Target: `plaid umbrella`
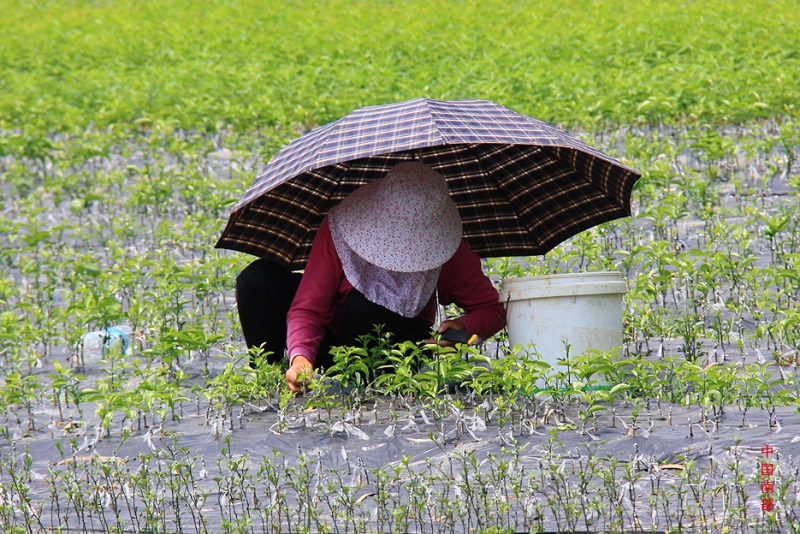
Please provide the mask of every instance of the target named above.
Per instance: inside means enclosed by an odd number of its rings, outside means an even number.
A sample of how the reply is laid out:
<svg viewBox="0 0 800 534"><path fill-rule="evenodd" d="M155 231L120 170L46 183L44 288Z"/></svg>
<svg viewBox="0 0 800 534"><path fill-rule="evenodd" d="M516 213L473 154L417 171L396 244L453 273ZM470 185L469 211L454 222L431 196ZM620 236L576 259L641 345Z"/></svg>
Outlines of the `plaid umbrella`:
<svg viewBox="0 0 800 534"><path fill-rule="evenodd" d="M559 130L488 100L443 101L420 98L399 103L361 108L336 121L310 131L278 152L260 173L233 210L216 247L235 250L270 259L294 270L305 267L318 226L329 209L363 184L382 178L390 168L404 161L417 160L439 171L445 178L462 220L463 236L480 257L539 255L547 252L566 239L599 223L630 215L630 195L639 173Z"/></svg>

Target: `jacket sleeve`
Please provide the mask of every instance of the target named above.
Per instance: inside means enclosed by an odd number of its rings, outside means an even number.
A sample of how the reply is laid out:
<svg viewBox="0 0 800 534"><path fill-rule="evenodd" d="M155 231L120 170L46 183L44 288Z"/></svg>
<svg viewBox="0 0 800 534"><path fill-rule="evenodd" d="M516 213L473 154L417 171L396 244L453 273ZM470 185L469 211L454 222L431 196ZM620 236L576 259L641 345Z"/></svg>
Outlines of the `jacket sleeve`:
<svg viewBox="0 0 800 534"><path fill-rule="evenodd" d="M287 345L290 361L297 355L305 356L311 363L315 363L317 351L325 334L325 327L333 321L337 305L337 294L341 278L342 268L331 237L328 221L326 216L319 228L302 278L287 316Z"/></svg>
<svg viewBox="0 0 800 534"><path fill-rule="evenodd" d="M462 240L461 244L452 258L443 265L438 284L439 297L442 304L454 303L466 312L461 318L467 331L474 333L485 339L490 337L506 326L506 314L504 306L499 300L499 295L491 281L482 271L480 258L474 253L466 242Z"/></svg>

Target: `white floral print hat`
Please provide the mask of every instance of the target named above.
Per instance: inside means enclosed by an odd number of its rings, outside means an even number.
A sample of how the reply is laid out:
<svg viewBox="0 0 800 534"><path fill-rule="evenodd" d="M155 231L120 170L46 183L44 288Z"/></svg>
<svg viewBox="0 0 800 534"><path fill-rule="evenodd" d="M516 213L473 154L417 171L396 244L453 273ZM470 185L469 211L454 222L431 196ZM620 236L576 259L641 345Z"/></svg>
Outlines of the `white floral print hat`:
<svg viewBox="0 0 800 534"><path fill-rule="evenodd" d="M341 235L352 250L370 263L390 271L405 272L427 271L440 266L453 256L461 241L461 220L455 204L448 194L448 188L443 176L431 168L419 162L406 162L394 166L383 179L362 186L336 206L335 222Z"/></svg>

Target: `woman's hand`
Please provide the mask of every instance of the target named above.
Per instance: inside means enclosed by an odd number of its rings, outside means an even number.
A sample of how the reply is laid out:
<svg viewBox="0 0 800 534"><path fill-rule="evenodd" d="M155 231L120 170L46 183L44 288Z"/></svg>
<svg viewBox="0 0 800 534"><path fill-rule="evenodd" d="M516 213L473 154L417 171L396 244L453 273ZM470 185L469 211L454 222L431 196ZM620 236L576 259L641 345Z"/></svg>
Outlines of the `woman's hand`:
<svg viewBox="0 0 800 534"><path fill-rule="evenodd" d="M439 326L437 330L438 333L442 333L449 328L457 329L455 330L465 331L466 329L461 319L457 318L455 319L442 321ZM445 347L451 347L456 346L454 342L446 340L439 340L438 345ZM425 343L434 344L438 342L432 338L427 340L426 338Z"/></svg>
<svg viewBox="0 0 800 534"><path fill-rule="evenodd" d="M304 391L304 387L307 380L313 371L313 366L309 360L305 357L297 354L292 360L290 367L286 373L286 383L290 390L296 393L300 393Z"/></svg>

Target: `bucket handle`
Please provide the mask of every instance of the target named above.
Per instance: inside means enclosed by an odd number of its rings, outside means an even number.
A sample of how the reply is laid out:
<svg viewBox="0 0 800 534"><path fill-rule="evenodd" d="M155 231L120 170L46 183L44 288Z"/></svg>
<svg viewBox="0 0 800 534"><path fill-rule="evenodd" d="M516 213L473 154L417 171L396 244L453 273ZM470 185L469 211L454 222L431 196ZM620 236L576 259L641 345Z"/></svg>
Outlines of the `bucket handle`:
<svg viewBox="0 0 800 534"><path fill-rule="evenodd" d="M506 318L506 325L504 328L506 331L506 337L508 340L508 328L509 314L509 310L508 306L510 302L511 295L508 293L505 305L506 313L505 320ZM495 358L499 360L500 350L500 345L499 342L496 346L496 351Z"/></svg>

